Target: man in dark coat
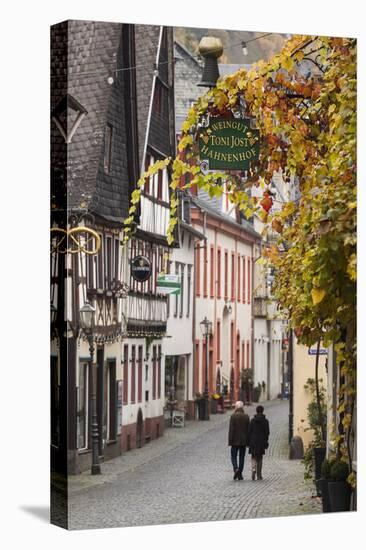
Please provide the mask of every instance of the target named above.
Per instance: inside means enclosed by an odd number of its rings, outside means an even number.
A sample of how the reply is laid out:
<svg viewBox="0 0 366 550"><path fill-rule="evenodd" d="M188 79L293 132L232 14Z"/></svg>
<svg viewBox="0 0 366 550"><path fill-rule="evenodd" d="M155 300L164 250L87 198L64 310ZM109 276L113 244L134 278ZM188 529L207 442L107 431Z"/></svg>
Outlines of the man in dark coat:
<svg viewBox="0 0 366 550"><path fill-rule="evenodd" d="M249 426L249 416L244 413L244 406L242 401L237 401L235 405L235 410L230 419L229 434L228 443L231 448L231 460L234 472L234 479L242 480L243 478L242 471L243 473L245 453L247 442L247 437ZM238 466L237 457L239 452L239 464Z"/></svg>
<svg viewBox="0 0 366 550"><path fill-rule="evenodd" d="M264 414L263 415L264 409L260 404L256 409L256 415L251 419L249 428L248 439L249 452L252 456L252 480L255 480L255 476L257 475L257 479L262 480L262 462L265 451L268 447L269 429L269 423Z"/></svg>

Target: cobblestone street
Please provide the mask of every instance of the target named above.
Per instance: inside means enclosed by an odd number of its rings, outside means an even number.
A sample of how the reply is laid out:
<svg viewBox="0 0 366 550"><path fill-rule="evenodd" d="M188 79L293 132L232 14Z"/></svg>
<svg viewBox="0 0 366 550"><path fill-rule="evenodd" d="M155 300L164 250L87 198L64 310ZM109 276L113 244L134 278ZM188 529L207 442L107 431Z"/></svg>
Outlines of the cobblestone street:
<svg viewBox="0 0 366 550"><path fill-rule="evenodd" d="M264 404L271 431L269 448L264 458L263 481L251 481L250 476L250 454L245 456L244 481L233 481L230 459L230 449L227 444L227 436L230 413L211 416L210 422L189 421L185 428L167 429L163 437L150 443L141 449L131 451L118 458L102 465L103 474L99 476L90 476L89 472L69 478L69 529L78 529L159 524L308 514L321 512L321 504L317 498L312 498L313 486L303 481L303 466L300 461L288 461L288 402L279 400ZM246 412L253 416L253 407L246 407Z"/></svg>

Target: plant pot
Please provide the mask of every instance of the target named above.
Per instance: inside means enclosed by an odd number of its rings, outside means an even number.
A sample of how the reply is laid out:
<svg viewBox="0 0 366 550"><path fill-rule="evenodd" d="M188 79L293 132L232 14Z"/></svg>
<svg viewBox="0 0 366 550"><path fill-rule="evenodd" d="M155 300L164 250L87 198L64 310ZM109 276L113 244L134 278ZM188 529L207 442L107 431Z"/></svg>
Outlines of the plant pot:
<svg viewBox="0 0 366 550"><path fill-rule="evenodd" d="M329 481L330 480L321 478L317 480L316 484L318 493L318 490L322 498L322 509L323 513L327 513L331 512L331 508L328 487Z"/></svg>
<svg viewBox="0 0 366 550"><path fill-rule="evenodd" d="M203 398L196 400L198 411L198 419L201 420L205 420L205 399Z"/></svg>
<svg viewBox="0 0 366 550"><path fill-rule="evenodd" d="M348 511L350 510L351 488L349 484L345 481L329 481L328 486L329 497L331 509L331 512L337 512Z"/></svg>
<svg viewBox="0 0 366 550"><path fill-rule="evenodd" d="M217 414L217 400L215 399L211 399L211 414Z"/></svg>
<svg viewBox="0 0 366 550"><path fill-rule="evenodd" d="M321 477L321 467L326 455L326 448L324 447L314 447L313 449L314 463L314 473L315 481L319 480Z"/></svg>
<svg viewBox="0 0 366 550"><path fill-rule="evenodd" d="M255 387L253 391L253 402L259 402L259 400L261 393L261 389L257 387Z"/></svg>

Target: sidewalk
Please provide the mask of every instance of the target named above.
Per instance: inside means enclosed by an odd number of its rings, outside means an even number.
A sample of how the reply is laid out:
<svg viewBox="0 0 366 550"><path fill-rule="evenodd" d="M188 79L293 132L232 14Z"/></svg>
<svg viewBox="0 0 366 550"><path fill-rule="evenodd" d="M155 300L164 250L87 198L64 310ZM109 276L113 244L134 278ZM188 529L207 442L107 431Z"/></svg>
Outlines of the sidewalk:
<svg viewBox="0 0 366 550"><path fill-rule="evenodd" d="M223 424L228 423L232 411L228 410L223 414L210 415L210 421L187 420L184 428L166 428L162 437L153 440L139 449L133 449L116 458L101 464L102 474L92 476L89 470L77 475L69 476L68 481L68 488L69 494L73 494L88 488L97 486L107 483L113 483L116 478L128 472L132 472L137 468L162 455L171 450L184 445L199 437L205 433L215 429ZM257 403L245 407L245 411L251 416L254 414ZM266 401L262 404L266 407Z"/></svg>

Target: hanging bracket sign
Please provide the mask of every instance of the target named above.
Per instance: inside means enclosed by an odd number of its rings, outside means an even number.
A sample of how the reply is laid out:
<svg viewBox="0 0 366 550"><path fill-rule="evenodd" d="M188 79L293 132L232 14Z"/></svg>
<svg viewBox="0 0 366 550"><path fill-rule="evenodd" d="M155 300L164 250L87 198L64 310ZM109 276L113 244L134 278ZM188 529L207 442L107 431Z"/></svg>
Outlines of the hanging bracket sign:
<svg viewBox="0 0 366 550"><path fill-rule="evenodd" d="M152 266L150 260L144 256L138 255L131 259L131 275L133 279L140 283L147 281L150 277L152 273Z"/></svg>
<svg viewBox="0 0 366 550"><path fill-rule="evenodd" d="M232 119L216 117L210 119L208 126L201 130L199 138L199 145L200 159L201 163L207 163L210 170L244 170L249 168L250 162L255 161L259 159L259 130L250 128L250 118Z"/></svg>

